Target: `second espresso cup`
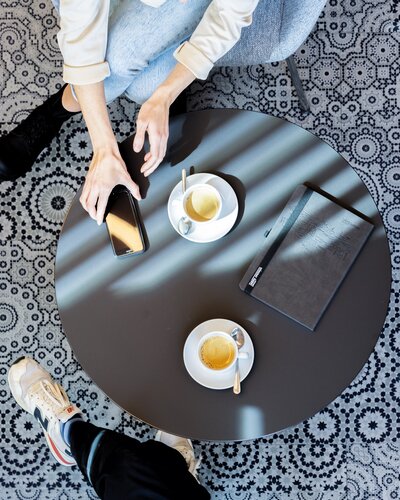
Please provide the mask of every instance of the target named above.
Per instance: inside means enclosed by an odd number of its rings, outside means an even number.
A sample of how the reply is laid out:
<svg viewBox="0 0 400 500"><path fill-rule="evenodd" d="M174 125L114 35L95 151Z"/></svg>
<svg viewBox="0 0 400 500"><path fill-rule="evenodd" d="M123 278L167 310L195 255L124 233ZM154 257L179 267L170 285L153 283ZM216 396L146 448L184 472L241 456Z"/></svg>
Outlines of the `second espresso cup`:
<svg viewBox="0 0 400 500"><path fill-rule="evenodd" d="M182 203L183 205L183 209L187 217L192 221L196 223L206 223L216 220L221 212L222 202L221 196L217 189L209 184L195 184L187 189L183 197Z"/></svg>

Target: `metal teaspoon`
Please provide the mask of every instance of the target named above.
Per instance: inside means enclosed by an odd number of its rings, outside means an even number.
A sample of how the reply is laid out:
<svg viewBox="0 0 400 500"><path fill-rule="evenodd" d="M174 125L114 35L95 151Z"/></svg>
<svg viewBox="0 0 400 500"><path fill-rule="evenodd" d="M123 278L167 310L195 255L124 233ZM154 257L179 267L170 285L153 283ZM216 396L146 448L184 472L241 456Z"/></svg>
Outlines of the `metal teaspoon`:
<svg viewBox="0 0 400 500"><path fill-rule="evenodd" d="M235 327L232 331L230 335L235 341L237 345L239 351L244 344L245 341L243 332L239 327ZM236 395L240 394L241 390L240 376L239 365L239 357L237 357L235 365L235 374L234 378L233 391Z"/></svg>
<svg viewBox="0 0 400 500"><path fill-rule="evenodd" d="M178 226L179 232L183 235L187 235L190 231L192 227L192 223L187 217L183 216L178 222ZM184 196L186 189L186 170L182 168L182 193Z"/></svg>

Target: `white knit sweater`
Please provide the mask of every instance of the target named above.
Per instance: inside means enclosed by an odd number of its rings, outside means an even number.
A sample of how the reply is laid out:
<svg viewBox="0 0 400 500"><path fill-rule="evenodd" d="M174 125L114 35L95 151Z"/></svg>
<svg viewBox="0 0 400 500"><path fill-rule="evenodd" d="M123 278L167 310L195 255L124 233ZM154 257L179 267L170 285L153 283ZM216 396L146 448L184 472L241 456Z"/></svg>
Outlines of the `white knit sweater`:
<svg viewBox="0 0 400 500"><path fill-rule="evenodd" d="M110 74L109 66L105 59L110 0L60 0L60 30L58 34L58 40L64 61L63 77L65 82L80 85L100 82ZM181 45L174 53L175 58L190 70L197 78L206 79L215 62L233 47L240 37L241 29L251 24L252 20L252 14L259 0L212 0L203 17L189 40ZM156 8L168 1L178 0L140 0L144 3Z"/></svg>

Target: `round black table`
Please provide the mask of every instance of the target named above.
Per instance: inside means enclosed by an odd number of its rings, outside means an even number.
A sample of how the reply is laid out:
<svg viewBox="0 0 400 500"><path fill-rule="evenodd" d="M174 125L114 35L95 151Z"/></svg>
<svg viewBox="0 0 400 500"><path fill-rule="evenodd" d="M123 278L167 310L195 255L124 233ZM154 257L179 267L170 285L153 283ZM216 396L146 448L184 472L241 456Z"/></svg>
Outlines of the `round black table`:
<svg viewBox="0 0 400 500"><path fill-rule="evenodd" d="M98 227L81 208L78 194L74 199L59 240L56 261L56 294L63 326L76 357L96 384L117 404L141 420L171 433L202 440L236 440L251 439L278 431L310 417L327 405L347 387L364 365L376 342L386 315L391 279L390 255L384 228L376 207L364 184L343 158L316 136L286 121L259 113L235 110L205 110L175 117L171 123L168 155L165 162L146 180L137 172L143 158L132 152L130 138L121 147L133 178L139 182L145 199L139 204L150 248L140 256L117 260L113 255L105 225ZM270 228L296 186L306 181L311 182L373 219L375 229L315 331L311 333L300 325L243 293L237 285L263 240L265 231ZM187 373L183 363L182 351L187 335L198 324L211 318L228 318L241 324L251 335L255 349L255 363L238 397L229 390L211 390L198 385ZM229 182L238 196L240 209L237 223L228 235L214 243L196 244L179 237L168 221L167 197L179 180L182 167L189 169L193 164L196 172L214 172Z"/></svg>

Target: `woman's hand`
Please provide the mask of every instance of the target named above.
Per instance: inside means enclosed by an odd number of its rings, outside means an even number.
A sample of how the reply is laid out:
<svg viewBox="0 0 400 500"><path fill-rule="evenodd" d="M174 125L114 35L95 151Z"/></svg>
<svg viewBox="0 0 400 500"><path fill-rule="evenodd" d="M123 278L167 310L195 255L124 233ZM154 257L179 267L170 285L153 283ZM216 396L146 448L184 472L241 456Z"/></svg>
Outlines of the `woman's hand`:
<svg viewBox="0 0 400 500"><path fill-rule="evenodd" d="M92 143L94 154L86 178L80 200L83 207L89 214L100 225L103 221L109 195L114 187L119 184L125 185L136 199L141 199L138 186L132 180L120 155L117 142L113 134L105 102L103 82L91 84L74 86L88 129Z"/></svg>
<svg viewBox="0 0 400 500"><path fill-rule="evenodd" d="M140 152L144 146L145 134L148 134L150 146L150 151L144 157L144 163L141 168L141 172L146 176L150 175L159 165L165 157L169 132L169 108L171 103L167 93L163 92L161 89L155 91L151 97L142 105L136 123L136 132L133 144L133 148L136 153Z"/></svg>
<svg viewBox="0 0 400 500"><path fill-rule="evenodd" d="M145 162L141 168L141 172L146 176L150 175L158 166L165 157L169 132L169 108L177 96L196 78L192 72L178 62L167 78L155 91L152 95L142 106L138 116L136 132L133 144L133 148L135 152L140 152L144 146L145 134L148 134L150 146L150 150L144 157Z"/></svg>
<svg viewBox="0 0 400 500"><path fill-rule="evenodd" d="M137 200L141 199L139 188L132 180L120 155L117 145L103 149L95 150L86 178L80 200L83 207L89 214L100 225L103 221L109 195L114 187L119 184L126 186L127 188Z"/></svg>

